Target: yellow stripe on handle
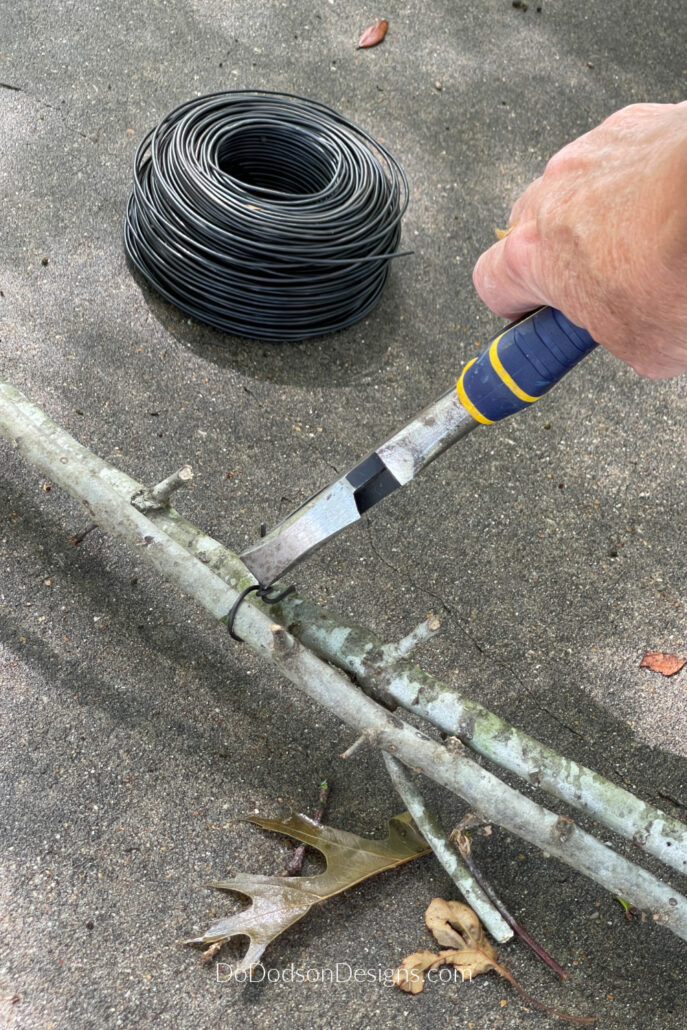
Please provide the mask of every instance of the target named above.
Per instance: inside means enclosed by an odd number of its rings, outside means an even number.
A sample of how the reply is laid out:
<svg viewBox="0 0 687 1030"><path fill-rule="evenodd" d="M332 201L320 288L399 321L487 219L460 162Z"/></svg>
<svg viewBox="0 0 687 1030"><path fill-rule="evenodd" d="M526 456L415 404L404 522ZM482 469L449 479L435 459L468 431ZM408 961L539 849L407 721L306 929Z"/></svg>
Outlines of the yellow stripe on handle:
<svg viewBox="0 0 687 1030"><path fill-rule="evenodd" d="M498 345L505 332L494 339L489 349L489 356L491 364L498 376L513 394L521 400L528 403L532 403L540 399L541 395L535 396L530 395L523 391L504 368L498 355Z"/></svg>
<svg viewBox="0 0 687 1030"><path fill-rule="evenodd" d="M477 359L474 358L466 364L457 383L457 392L460 402L470 415L477 421L485 425L494 424L494 420L489 419L482 415L468 397L463 386L463 380L466 373Z"/></svg>

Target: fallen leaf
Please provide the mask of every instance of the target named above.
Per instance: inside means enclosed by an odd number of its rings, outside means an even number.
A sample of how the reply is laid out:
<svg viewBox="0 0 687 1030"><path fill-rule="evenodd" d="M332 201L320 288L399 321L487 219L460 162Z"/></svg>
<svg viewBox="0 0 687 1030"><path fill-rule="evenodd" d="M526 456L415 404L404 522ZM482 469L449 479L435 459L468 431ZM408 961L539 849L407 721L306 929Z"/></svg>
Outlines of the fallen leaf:
<svg viewBox="0 0 687 1030"><path fill-rule="evenodd" d="M647 668L652 671L660 673L665 677L671 677L681 670L687 663L687 658L681 658L674 654L650 651L645 653L639 665L640 668Z"/></svg>
<svg viewBox="0 0 687 1030"><path fill-rule="evenodd" d="M497 961L497 951L488 939L479 919L470 907L457 901L446 901L440 898L434 898L425 912L425 922L439 945L453 949L481 950L487 960L492 963Z"/></svg>
<svg viewBox="0 0 687 1030"><path fill-rule="evenodd" d="M460 902L434 898L425 912L425 922L438 944L446 948L438 954L424 950L408 956L393 974L394 982L405 992L415 994L423 991L425 974L433 968L448 964L459 970L463 980L469 980L492 969L501 972L496 950L488 939L478 918L470 907Z"/></svg>
<svg viewBox="0 0 687 1030"><path fill-rule="evenodd" d="M423 992L426 974L443 965L451 965L460 972L462 981L468 980L492 970L505 979L513 986L523 999L549 1013L570 1022L586 1025L596 1023L596 1017L578 1017L550 1008L531 996L521 988L508 968L498 961L498 954L493 944L489 941L478 917L470 907L460 902L434 898L425 912L425 923L439 944L450 946L437 954L426 950L416 952L406 957L393 973L393 982L405 992L413 995Z"/></svg>
<svg viewBox="0 0 687 1030"><path fill-rule="evenodd" d="M265 819L251 815L249 821L263 828L284 834L319 850L326 860L326 872L310 877L297 876L293 877L240 874L228 880L207 884L212 887L242 894L251 899L251 905L242 911L218 921L199 937L187 939L183 943L209 947L237 936L248 936L249 946L244 958L234 966L233 973L247 972L258 964L268 944L307 913L312 906L372 876L417 858L431 850L412 824L410 814L406 812L389 820L388 836L382 840L369 839L341 830L317 824L304 816L294 813L286 821Z"/></svg>
<svg viewBox="0 0 687 1030"><path fill-rule="evenodd" d="M383 18L367 28L361 37L358 43L358 48L368 48L376 45L383 41L388 29L388 21Z"/></svg>
<svg viewBox="0 0 687 1030"><path fill-rule="evenodd" d="M393 982L405 992L411 994L421 993L424 988L424 976L429 970L442 964L441 956L427 950L422 950L405 957L402 961L400 966L393 973Z"/></svg>

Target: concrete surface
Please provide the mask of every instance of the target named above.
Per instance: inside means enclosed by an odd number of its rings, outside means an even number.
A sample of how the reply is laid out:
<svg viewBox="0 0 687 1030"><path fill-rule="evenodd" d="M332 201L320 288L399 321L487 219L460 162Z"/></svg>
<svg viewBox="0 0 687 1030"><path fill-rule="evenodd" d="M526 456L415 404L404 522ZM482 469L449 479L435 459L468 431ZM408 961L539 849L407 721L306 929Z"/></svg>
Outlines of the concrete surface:
<svg viewBox="0 0 687 1030"><path fill-rule="evenodd" d="M185 515L237 548L347 466L441 391L499 325L471 291L470 269L517 195L560 145L628 102L682 100L686 83L684 17L679 4L546 0L523 11L502 0L465 4L389 0L384 9L328 1L27 2L3 7L0 52L0 165L3 200L0 372L97 453L151 483L188 460L196 472L195 488L178 503ZM93 532L77 550L67 539L86 525L79 507L27 468L3 445L0 449L0 672L2 715L0 1022L11 1028L196 1027L529 1027L559 1025L491 977L458 989L438 985L414 1000L378 983L230 985L177 942L237 903L201 886L232 870L271 872L284 863L284 843L239 821L247 813L311 808L323 775L334 783L330 822L372 836L399 807L374 753L343 764L337 757L351 738L335 719L315 709L116 543ZM413 485L308 563L296 577L301 590L393 639L433 609L444 621L445 633L422 657L424 664L552 745L682 818L687 814L687 669L670 680L637 667L645 649L685 653L684 576L685 381L646 382L605 354L597 354L532 411L463 442ZM133 278L122 253L121 230L136 143L163 114L193 94L235 87L263 87L312 95L383 137L408 172L412 194L403 234L415 255L397 263L378 310L365 322L334 337L283 347L224 337L182 317ZM517 943L502 950L524 987L551 1005L600 1018L600 1028L681 1028L687 1012L686 945L649 923L627 922L614 898L497 829L478 843L478 856L502 897L572 974L561 986ZM428 857L337 898L286 933L267 953L269 968L350 966L384 970L426 941L421 914L431 897L451 890ZM370 52L354 49L361 30L381 15L391 22L386 42ZM461 806L428 790L450 827Z"/></svg>

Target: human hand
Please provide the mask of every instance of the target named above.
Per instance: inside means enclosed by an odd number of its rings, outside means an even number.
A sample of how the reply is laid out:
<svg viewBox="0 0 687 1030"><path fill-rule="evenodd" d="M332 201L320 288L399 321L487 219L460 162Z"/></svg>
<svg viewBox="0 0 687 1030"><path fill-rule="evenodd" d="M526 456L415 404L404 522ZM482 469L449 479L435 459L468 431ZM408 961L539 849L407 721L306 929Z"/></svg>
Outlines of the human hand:
<svg viewBox="0 0 687 1030"><path fill-rule="evenodd" d="M497 314L512 319L543 304L559 308L571 321L587 329L595 340L647 378L669 377L687 371L687 101L679 104L636 104L617 111L598 126L564 147L549 161L543 175L534 181L515 203L510 214L508 234L480 257L472 273L475 287L482 300Z"/></svg>

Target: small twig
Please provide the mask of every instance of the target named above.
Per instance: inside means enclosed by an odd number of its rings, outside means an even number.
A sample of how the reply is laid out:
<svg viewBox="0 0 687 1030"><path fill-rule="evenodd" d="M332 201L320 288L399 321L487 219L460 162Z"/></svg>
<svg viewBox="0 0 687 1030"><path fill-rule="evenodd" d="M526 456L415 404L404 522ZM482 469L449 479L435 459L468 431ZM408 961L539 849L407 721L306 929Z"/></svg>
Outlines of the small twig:
<svg viewBox="0 0 687 1030"><path fill-rule="evenodd" d="M505 921L511 928L554 974L561 979L568 979L568 974L559 964L517 921L504 906L494 893L491 887L477 867L471 854L471 846L469 838L460 828L456 828L449 836L449 840L458 850L466 865L489 899L498 910Z"/></svg>
<svg viewBox="0 0 687 1030"><path fill-rule="evenodd" d="M193 473L192 468L188 465L184 465L182 468L157 484L151 491L151 497L162 506L168 506L172 493L182 487L187 485L193 479Z"/></svg>
<svg viewBox="0 0 687 1030"><path fill-rule="evenodd" d="M378 731L367 729L339 756L343 759L348 759L358 751L363 746L370 744L375 743L378 737Z"/></svg>
<svg viewBox="0 0 687 1030"><path fill-rule="evenodd" d="M279 624L271 624L270 629L272 636L271 650L275 658L284 657L293 647L295 642L293 637Z"/></svg>
<svg viewBox="0 0 687 1030"><path fill-rule="evenodd" d="M286 877L300 875L304 862L307 844L299 844L294 850L285 870L282 875ZM318 807L311 821L319 826L322 823L331 792L331 788L327 780L323 780L319 786Z"/></svg>
<svg viewBox="0 0 687 1030"><path fill-rule="evenodd" d="M97 523L90 523L81 533L75 534L68 539L77 547L84 540L87 535L98 528Z"/></svg>
<svg viewBox="0 0 687 1030"><path fill-rule="evenodd" d="M382 649L382 665L388 665L394 662L408 657L416 647L435 636L441 627L441 621L435 616L431 614L428 618L395 644L387 644Z"/></svg>
<svg viewBox="0 0 687 1030"><path fill-rule="evenodd" d="M201 962L205 964L209 963L219 951L225 942L224 939L212 943L206 950L202 952L201 958Z"/></svg>
<svg viewBox="0 0 687 1030"><path fill-rule="evenodd" d="M387 752L382 752L387 771L395 788L402 799L421 833L467 903L474 911L492 937L501 944L513 938L513 933L501 915L501 910L485 892L483 887L451 846L435 814L429 810L422 796L401 763Z"/></svg>
<svg viewBox="0 0 687 1030"><path fill-rule="evenodd" d="M144 489L134 494L131 499L131 503L136 509L144 514L164 508L169 507L171 496L178 489L189 484L193 477L191 466L185 465L183 467L157 484L151 489Z"/></svg>

